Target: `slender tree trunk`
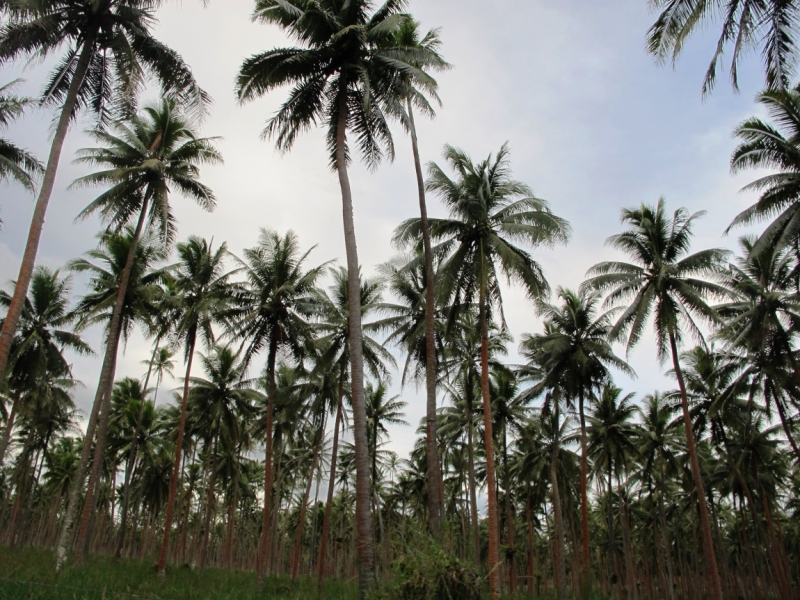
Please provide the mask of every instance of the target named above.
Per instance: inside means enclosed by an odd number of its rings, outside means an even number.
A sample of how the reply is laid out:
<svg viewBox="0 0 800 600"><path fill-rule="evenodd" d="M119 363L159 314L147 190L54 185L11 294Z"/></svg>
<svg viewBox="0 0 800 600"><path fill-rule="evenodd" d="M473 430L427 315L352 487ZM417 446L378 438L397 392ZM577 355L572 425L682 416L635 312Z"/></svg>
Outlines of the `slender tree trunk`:
<svg viewBox="0 0 800 600"><path fill-rule="evenodd" d="M140 216L121 278L116 300L109 325L109 334L99 383L83 444L81 456L73 479L56 550L56 572L60 572L65 564L70 532L77 510L84 478L96 431L98 436L99 454L95 446L95 457L102 457L108 425L108 415L101 414L110 412L110 390L113 380L121 328L122 311L138 244L144 222L149 198L146 198ZM89 514L82 515L79 536L79 542L86 539L89 526ZM86 502L93 508L95 486L88 485ZM96 481L99 474L100 465L95 460L90 477L90 484ZM84 544L78 543L78 560L82 559ZM109 405L109 410L101 410Z"/></svg>
<svg viewBox="0 0 800 600"><path fill-rule="evenodd" d="M186 372L178 427L174 462L167 501L163 535L157 569L157 574L161 576L165 575L166 566L169 548L173 514L178 482L180 474L182 448L186 422L188 398L192 365L196 343L196 333L193 333L190 341L187 362Z"/></svg>
<svg viewBox="0 0 800 600"><path fill-rule="evenodd" d="M668 530L664 506L663 492L659 490L659 509L660 527L662 534L665 557L667 576L667 584L669 588L668 600L674 600L675 596L674 571L671 549L669 542Z"/></svg>
<svg viewBox="0 0 800 600"><path fill-rule="evenodd" d="M784 562L781 555L780 548L780 543L776 534L771 511L763 486L761 486L761 494L763 507L769 533L775 571L778 576L778 580L781 598L783 600L790 600L792 596L789 581L784 570Z"/></svg>
<svg viewBox="0 0 800 600"><path fill-rule="evenodd" d="M623 537L626 568L626 575L628 591L628 597L634 600L638 600L638 593L637 582L634 565L634 561L631 540L631 534L628 520L627 503L624 493L620 490L619 494L620 498L620 521Z"/></svg>
<svg viewBox="0 0 800 600"><path fill-rule="evenodd" d="M587 437L586 432L584 391L581 387L579 395L579 411L581 443L580 472L581 520L582 552L582 595L584 600L588 600L590 589L590 554L589 531L588 502L588 495L587 491L588 481Z"/></svg>
<svg viewBox="0 0 800 600"><path fill-rule="evenodd" d="M307 509L308 501L316 469L318 456L322 440L325 427L325 420L323 415L322 425L319 429L313 452L312 463L308 478L307 485L301 503L297 530L295 539L291 570L292 581L296 579L299 569L302 546L302 541Z"/></svg>
<svg viewBox="0 0 800 600"><path fill-rule="evenodd" d="M95 495L98 489L105 453L105 447L112 405L111 400L116 360L122 328L122 316L139 242L143 231L150 200L149 192L144 198L124 268L121 275L116 299L109 327L109 333L104 361L95 401L102 399L102 407L100 413L90 479L89 493L85 501L78 530L76 563L80 564L86 556L88 549L88 541L91 536L91 522L95 509ZM88 436L84 443L92 443Z"/></svg>
<svg viewBox="0 0 800 600"><path fill-rule="evenodd" d="M259 590L263 589L267 566L268 546L270 542L270 519L273 485L273 444L275 385L275 365L277 350L277 336L271 334L267 365L267 377L268 383L265 450L264 495L264 507L262 525L257 556L257 586Z"/></svg>
<svg viewBox="0 0 800 600"><path fill-rule="evenodd" d="M503 457L504 483L505 491L504 498L506 525L506 543L509 548L515 549L515 530L513 514L511 502L511 478L508 464L507 431L507 424L503 423ZM509 585L509 593L513 597L516 591L516 560L513 551L509 561L508 573Z"/></svg>
<svg viewBox="0 0 800 600"><path fill-rule="evenodd" d="M468 375L468 386L466 392L467 415L468 425L467 429L468 443L468 470L470 505L470 514L472 537L472 553L475 564L480 564L479 519L478 521L477 500L476 483L474 461L474 428L472 408L473 408L472 385L472 378Z"/></svg>
<svg viewBox="0 0 800 600"><path fill-rule="evenodd" d="M209 460L209 468L210 472L207 493L206 511L204 525L203 535L201 545L201 554L200 565L204 569L207 563L212 513L214 506L215 497L214 492L216 482L217 472L214 462L216 460L218 449L218 435L214 434L213 453Z"/></svg>
<svg viewBox="0 0 800 600"><path fill-rule="evenodd" d="M140 404L136 426L127 459L124 480L124 488L122 504L120 510L120 524L116 548L114 554L116 558L121 558L125 535L127 530L128 512L131 492L130 487L130 483L134 465L135 465L138 446L138 440L140 433L145 403L144 397ZM162 336L159 335L156 339L155 347L153 351L144 384L144 391L146 394L156 353Z"/></svg>
<svg viewBox="0 0 800 600"><path fill-rule="evenodd" d="M442 478L438 453L436 429L436 374L437 364L435 334L435 307L433 257L427 211L424 181L411 101L408 99L407 106L419 200L426 280L425 295L426 377L426 439L428 506L428 524L430 532L434 539L441 543L442 508L441 501Z"/></svg>
<svg viewBox="0 0 800 600"><path fill-rule="evenodd" d="M233 567L233 537L235 525L236 509L238 496L239 476L239 468L238 466L234 474L232 494L229 504L227 518L227 528L224 554L225 558L225 564L229 570ZM237 454L238 462L241 463L241 457Z"/></svg>
<svg viewBox="0 0 800 600"><path fill-rule="evenodd" d="M489 382L488 349L488 327L486 311L487 296L483 279L480 284L479 314L481 333L481 389L483 405L484 437L486 460L486 479L488 502L488 560L490 600L497 600L501 595L499 545L495 468L492 428L492 413ZM482 253L480 260L485 261ZM482 267L481 272L486 272Z"/></svg>
<svg viewBox="0 0 800 600"><path fill-rule="evenodd" d="M8 448L16 417L19 407L21 393L17 391L14 396L10 413L4 429L2 439L0 439L0 467L2 467L7 449Z"/></svg>
<svg viewBox="0 0 800 600"><path fill-rule="evenodd" d="M670 332L670 343L674 369L681 393L681 404L687 442L687 448L690 458L691 468L696 488L701 522L701 526L706 567L709 580L711 596L713 600L723 600L718 569L713 545L704 485L702 479L688 404L688 399L682 371L679 363L677 346L674 334Z"/></svg>
<svg viewBox="0 0 800 600"><path fill-rule="evenodd" d="M10 352L11 344L17 328L31 280L49 201L53 190L61 153L72 117L77 105L79 91L87 72L94 50L95 34L91 31L85 37L58 121L40 191L34 210L28 237L14 291L0 334L0 374L6 373Z"/></svg>
<svg viewBox="0 0 800 600"><path fill-rule="evenodd" d="M318 587L321 588L326 569L326 555L329 535L332 505L334 495L336 468L339 440L339 431L342 418L342 408L344 379L344 367L342 367L340 373L337 403L337 410L333 435L330 469L330 474L322 529L320 537L320 546L317 565L318 567Z"/></svg>
<svg viewBox="0 0 800 600"><path fill-rule="evenodd" d="M351 393L353 408L353 424L356 470L356 519L359 585L360 598L364 598L376 588L375 569L374 538L370 516L369 454L367 438L363 359L363 348L360 295L360 274L351 190L347 168L346 145L346 133L348 113L347 90L342 88L339 93L339 118L336 137L336 164L341 190L343 206L343 218L348 274L349 316L349 337L351 372Z"/></svg>
<svg viewBox="0 0 800 600"><path fill-rule="evenodd" d="M567 600L565 557L565 539L561 508L561 502L557 474L557 464L560 448L560 424L558 400L554 400L555 412L554 441L550 467L551 475L552 496L555 536L554 546L555 550L554 557L554 570L556 582L557 599L562 600Z"/></svg>

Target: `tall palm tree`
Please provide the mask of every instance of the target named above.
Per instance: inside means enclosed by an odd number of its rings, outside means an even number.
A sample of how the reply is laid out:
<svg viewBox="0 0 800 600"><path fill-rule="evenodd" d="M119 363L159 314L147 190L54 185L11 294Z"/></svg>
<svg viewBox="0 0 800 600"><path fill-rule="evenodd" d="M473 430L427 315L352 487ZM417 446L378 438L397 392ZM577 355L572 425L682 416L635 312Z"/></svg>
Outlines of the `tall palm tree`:
<svg viewBox="0 0 800 600"><path fill-rule="evenodd" d="M159 576L165 573L177 487L180 471L192 366L198 337L202 338L207 348L213 347L215 339L213 324L223 320L233 298L233 291L229 279L233 272L224 272L224 259L227 254L227 246L223 242L216 250L208 240L192 236L187 241L177 245L179 260L176 284L181 294L180 318L175 328L183 344L186 367L178 424L173 466L166 506L164 530L157 569Z"/></svg>
<svg viewBox="0 0 800 600"><path fill-rule="evenodd" d="M156 22L154 11L162 4L162 0L98 0L88 3L82 0L4 0L0 6L6 18L0 30L0 64L24 57L46 57L65 50L44 89L40 101L45 106L61 106L13 297L0 337L0 373L5 371L11 340L15 332L33 271L48 204L53 190L61 153L69 126L83 108L90 109L101 127L116 119L129 117L135 113L137 96L150 75L158 82L164 95L174 95L182 103L203 111L210 99L198 85L189 67L176 52L153 37L152 30Z"/></svg>
<svg viewBox="0 0 800 600"><path fill-rule="evenodd" d="M747 51L754 48L759 49L763 58L766 83L769 88L781 89L788 86L795 73L794 68L798 53L796 43L798 16L798 7L795 2L783 0L765 0L757 2L742 2L734 0L652 0L651 4L661 11L656 21L649 31L647 40L648 50L663 62L669 57L674 62L683 49L687 40L696 29L703 28L711 21L721 21L721 33L703 82L703 95L709 93L715 85L718 67L727 46L732 49L730 75L733 88L738 90L738 74L739 62Z"/></svg>
<svg viewBox="0 0 800 600"><path fill-rule="evenodd" d="M209 138L197 138L194 125L178 108L174 100L165 98L160 103L146 107L142 114L114 125L116 135L98 130L93 135L104 146L81 150L77 162L104 167L101 171L79 178L73 186L111 185L108 189L87 206L81 214L82 218L99 211L110 231L118 231L133 219L137 220L110 321L103 365L84 442L88 448L93 441L96 426L98 456L102 456L109 414L110 394L121 329L125 299L139 241L148 217L165 246L175 240L174 220L169 201L171 186L184 195L192 198L206 210L214 209L215 201L213 192L199 181L199 165L221 162L221 157ZM79 538L85 538L87 523L93 507L90 502L86 505L79 530ZM64 542L72 520L69 516L75 509L71 504L64 525ZM63 565L65 549L58 548L57 569ZM76 481L82 479L84 466L82 459ZM79 561L83 557L79 543Z"/></svg>
<svg viewBox="0 0 800 600"><path fill-rule="evenodd" d="M614 564L615 540L613 529L613 479L616 478L619 489L622 485L622 477L632 466L637 455L637 444L638 432L633 421L639 410L634 401L634 392L622 397L622 390L610 382L600 390L597 399L588 416L589 426L587 430L587 453L591 456L596 478L599 479L607 473L608 493L608 526L610 562ZM633 573L628 572L628 581L635 581ZM626 544L625 553L627 558L629 549ZM631 587L631 592L635 594L635 590Z"/></svg>
<svg viewBox="0 0 800 600"><path fill-rule="evenodd" d="M352 403L352 386L345 386L348 381L347 372L351 369L353 345L350 338L351 332L352 310L348 271L343 267L329 269L329 274L333 280L328 290L318 290L316 296L317 321L314 326L319 336L317 343L319 349L315 369L333 370L337 373L338 385L337 415L335 420L330 468L330 476L318 558L318 580L320 585L325 574L326 564L326 554L330 529L331 514L333 503L339 439L339 428L342 419L344 394L349 394ZM388 366L396 366L394 356L372 336L384 330L384 324L380 322L363 324L362 349L364 364L372 377L379 379L390 376ZM383 285L379 280L362 279L359 272L360 290L359 319L362 323L373 315L384 311L384 305L382 301Z"/></svg>
<svg viewBox="0 0 800 600"><path fill-rule="evenodd" d="M545 336L523 336L521 347L524 351L534 352L537 348L546 355L543 367L552 381L560 380L567 387L570 398L578 400L581 454L581 514L583 593L584 599L589 595L590 546L589 534L588 479L588 467L585 410L585 400L593 391L610 380L610 367L633 377L633 371L627 363L615 355L607 337L612 325L608 314L598 314L599 295L584 290L580 292L559 288L556 293L561 304L555 305L543 301L538 304L539 312L550 326Z"/></svg>
<svg viewBox="0 0 800 600"><path fill-rule="evenodd" d="M0 180L7 180L12 179L31 192L35 192L35 178L43 172L44 168L36 157L4 138L0 138ZM15 80L0 87L0 128L5 128L21 116L26 108L32 104L32 100L28 98L21 98L13 95L13 89L21 80Z"/></svg>
<svg viewBox="0 0 800 600"><path fill-rule="evenodd" d="M800 89L767 90L757 96L757 100L767 111L771 122L755 117L746 120L735 129L734 134L741 142L731 156L731 170L735 173L752 168L776 171L760 177L746 186L743 190L760 192L760 197L756 203L736 216L729 228L772 219L753 247L753 252L758 255L769 246L775 246L778 251L796 244L800 235L800 202L798 202L800 162L798 155L800 124Z"/></svg>
<svg viewBox="0 0 800 600"><path fill-rule="evenodd" d="M76 489L72 491L61 531L60 541L66 542L71 522L74 517L91 451L94 446L94 459L89 479L89 492L85 499L79 527L76 561L85 558L94 508L94 497L100 475L111 404L111 389L116 363L116 353L109 355L108 346L118 347L120 338L127 339L136 321L155 310L155 302L159 295L159 285L167 275L167 271L157 264L166 258L163 245L150 234L143 236L127 225L121 233L106 233L99 235L101 246L87 253L87 257L70 261L69 266L73 271L91 274L90 290L76 306L76 313L81 315L80 326L85 327L99 323L105 325L107 352L103 362L109 379L101 381L96 394L75 479ZM66 546L62 554L57 553L57 569L61 568L66 557ZM96 433L98 443L91 444Z"/></svg>
<svg viewBox="0 0 800 600"><path fill-rule="evenodd" d="M622 211L621 220L631 228L608 239L607 243L629 255L636 262L603 262L590 269L589 278L582 287L609 292L605 305L622 307L622 312L609 334L611 339L627 338L628 351L638 343L652 313L657 347L657 355L662 362L671 354L674 371L679 385L686 438L701 520L704 551L712 595L715 600L721 600L722 592L713 543L704 486L698 458L684 379L681 369L678 347L687 332L698 337L702 337L695 319L699 318L711 323L719 322L718 314L706 303L705 297L725 297L728 291L723 287L701 277L720 275L729 252L718 249L710 249L689 254L693 224L703 213L690 214L684 209L679 209L670 217L666 212L665 202L662 197L656 207L647 205Z"/></svg>
<svg viewBox="0 0 800 600"><path fill-rule="evenodd" d="M202 568L206 565L210 527L218 465L214 463L223 450L219 448L220 443L223 449L237 448L243 437L245 424L254 416L254 402L258 394L253 388L255 382L244 378L247 366L230 347L215 346L207 356L201 356L201 362L208 379L192 377L189 401L191 405L190 410L201 416L202 429L195 433L205 439L205 452L209 463L207 469L210 474L208 480L208 492L200 562Z"/></svg>
<svg viewBox="0 0 800 600"><path fill-rule="evenodd" d="M244 251L244 259L239 261L247 280L236 299L237 307L234 319L236 336L245 346L243 362L246 367L258 353L266 349L266 373L268 397L266 411L265 499L262 529L257 562L258 584L262 587L267 561L267 549L269 543L269 523L274 475L273 438L273 418L275 402L275 367L278 354L282 349L301 359L304 347L309 340L311 332L307 319L312 310L315 284L326 265L306 270L305 264L313 248L301 253L298 237L291 229L283 237L274 231L262 229L258 246Z"/></svg>
<svg viewBox="0 0 800 600"><path fill-rule="evenodd" d="M59 271L40 266L34 271L28 297L23 307L17 337L12 347L9 373L3 379L3 383L8 385L13 401L0 442L0 467L3 463L23 392L33 387L38 379L42 379L49 373L59 377L69 376L72 368L62 353L66 350L85 355L93 353L82 337L70 329L76 320L76 313L69 310L69 298L72 287L71 276L62 277ZM0 306L8 307L11 301L11 295L3 291L0 295Z"/></svg>
<svg viewBox="0 0 800 600"><path fill-rule="evenodd" d="M447 256L439 266L441 294L454 307L452 321L457 311L477 301L482 339L481 390L484 408L484 428L488 492L490 593L494 599L500 595L498 521L495 488L494 459L489 390L488 345L488 323L493 308L502 310L502 299L499 280L501 273L521 284L531 299L539 298L550 289L539 265L527 251L514 244L520 242L533 246L566 241L569 235L569 225L552 213L545 201L535 197L527 185L511 178L508 146L504 145L496 155L476 164L461 150L446 145L444 155L457 175L454 181L436 164L430 164L426 188L438 194L451 213L450 219L430 219L431 238L438 243L433 252ZM402 223L394 238L400 243L411 243L418 238L421 225L419 218Z"/></svg>
<svg viewBox="0 0 800 600"><path fill-rule="evenodd" d="M418 86L430 78L410 62L412 54L393 44L396 33L406 18L402 13L407 0L389 0L374 10L372 0L257 0L254 20L279 26L301 43L299 47L274 49L244 60L237 79L237 94L241 102L253 100L276 88L292 85L289 98L269 121L264 133L275 138L277 147L287 152L300 134L320 122L326 125L330 166L337 172L341 190L349 291L351 298L359 295L359 262L356 243L352 196L348 170L351 154L347 138L348 130L354 134L358 148L368 165L375 167L386 154L393 159L394 149L387 118L397 97L396 90L403 73L414 74ZM354 412L354 434L357 457L357 528L359 539L359 590L363 596L375 587L373 534L369 512L369 460L367 448L361 325L359 308L353 303L350 308L351 383Z"/></svg>
<svg viewBox="0 0 800 600"><path fill-rule="evenodd" d="M400 110L401 122L411 138L420 209L420 222L424 267L424 318L425 350L424 354L426 391L426 437L429 528L435 539L441 540L442 507L439 502L442 480L436 434L436 385L437 381L434 270L434 263L427 212L424 179L420 157L413 108L417 107L422 113L430 117L435 116L433 108L426 97L426 93L440 103L436 90L436 82L429 75L429 71L442 71L451 67L439 53L441 42L437 28L430 30L421 39L418 22L409 17L396 32L396 36L392 43L415 57L410 62L427 76L417 84L415 73L403 74L399 101L405 103L404 111Z"/></svg>

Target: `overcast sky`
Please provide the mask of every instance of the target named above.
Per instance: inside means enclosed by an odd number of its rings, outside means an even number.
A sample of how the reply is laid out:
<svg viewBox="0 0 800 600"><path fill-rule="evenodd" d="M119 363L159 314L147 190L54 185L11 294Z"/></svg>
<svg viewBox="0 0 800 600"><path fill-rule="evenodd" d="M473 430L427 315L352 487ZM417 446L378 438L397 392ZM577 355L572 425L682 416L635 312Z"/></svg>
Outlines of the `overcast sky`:
<svg viewBox="0 0 800 600"><path fill-rule="evenodd" d="M463 148L477 161L510 142L513 176L527 183L572 225L573 236L569 246L535 252L553 288L579 286L589 266L616 255L603 245L606 238L620 230L619 209L665 197L671 210L680 206L709 212L696 227L695 249L717 246L736 247L736 236L721 237L731 218L755 199L737 191L756 176L753 172L731 177L727 163L735 144L731 130L748 116L764 112L753 103L762 81L757 55L744 62L737 95L722 76L713 95L702 101L701 81L714 46L716 29L692 39L675 67L657 65L645 51L645 33L655 18L645 0L494 0L412 1L410 10L425 28L441 27L442 53L456 68L438 77L443 105L436 120L418 122L422 161L439 161L444 143ZM260 227L296 231L304 248L316 245L310 264L344 258L339 189L335 176L328 170L322 131L315 131L300 139L290 154L282 155L259 137L264 125L286 96L283 90L240 108L233 97L234 79L242 60L254 53L289 43L278 28L251 23L252 0L212 0L205 10L198 0L168 3L160 12L155 36L179 52L193 68L198 81L214 98L212 113L202 126L202 135L217 136L226 165L202 169L202 180L212 188L220 201L215 212L208 215L186 198L172 197L181 240L193 234L226 241L234 254L256 243ZM360 258L368 275L394 254L388 240L399 221L419 214L409 140L396 128L397 160L372 173L357 165L351 170ZM96 219L75 223L75 216L97 194L96 190L67 190L69 183L88 171L70 163L76 149L93 144L82 132L88 121L73 127L66 142L37 262L56 268L93 247L101 227ZM0 282L16 279L33 207L33 198L10 183L0 193ZM645 339L629 357L638 379L617 378L625 390L642 394L672 387L656 360L653 339ZM5 132L6 137L46 159L53 113L38 109ZM516 345L521 333L541 330L532 305L519 290L507 289L505 311L514 341L508 361L517 362ZM19 63L3 68L0 83L23 76L22 94L37 95L44 83L48 64L35 66ZM118 364L117 377L142 376L150 345L138 335L132 338ZM75 375L87 386L76 395L79 406L87 411L96 386L101 358L74 358ZM407 418L415 427L424 412L423 395L412 388L401 391L408 404ZM414 442L413 427L392 429L392 447L404 457ZM102 350L99 330L86 334L96 351ZM433 196L428 207L433 216L444 214ZM164 381L163 392L178 386L178 381ZM82 281L76 281L75 295L82 294Z"/></svg>

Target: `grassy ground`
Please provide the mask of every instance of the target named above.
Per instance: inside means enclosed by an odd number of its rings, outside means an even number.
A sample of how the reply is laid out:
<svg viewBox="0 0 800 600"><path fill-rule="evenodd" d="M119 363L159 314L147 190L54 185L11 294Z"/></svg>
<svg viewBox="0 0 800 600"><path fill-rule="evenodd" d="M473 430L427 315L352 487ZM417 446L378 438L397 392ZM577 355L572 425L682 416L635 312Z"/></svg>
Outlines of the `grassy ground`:
<svg viewBox="0 0 800 600"><path fill-rule="evenodd" d="M54 555L49 551L32 548L17 550L0 547L0 600L91 600L98 599L117 600L243 600L268 598L278 600L355 600L357 596L356 582L329 582L319 595L314 580L299 580L293 584L289 578L271 578L267 582L265 591L260 594L255 591L256 586L254 573L211 569L201 571L176 568L169 570L164 578L155 577L153 562L117 561L112 558L93 556L81 567L67 570L58 577L53 573Z"/></svg>

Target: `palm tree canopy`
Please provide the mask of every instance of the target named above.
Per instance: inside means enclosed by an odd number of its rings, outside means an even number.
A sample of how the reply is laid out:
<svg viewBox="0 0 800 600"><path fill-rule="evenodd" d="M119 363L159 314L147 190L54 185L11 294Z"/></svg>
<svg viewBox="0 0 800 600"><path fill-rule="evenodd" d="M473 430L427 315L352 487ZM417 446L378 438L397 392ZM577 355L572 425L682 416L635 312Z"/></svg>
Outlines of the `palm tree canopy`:
<svg viewBox="0 0 800 600"><path fill-rule="evenodd" d="M607 243L629 255L635 263L603 262L591 268L588 273L590 277L580 288L609 292L605 302L606 307L626 306L608 334L612 340L620 339L627 333L628 352L639 342L650 315L654 314L654 326L659 359L667 358L670 336L680 343L686 330L701 340L703 335L695 320L698 316L710 324L720 321L717 313L707 304L705 297L727 297L728 291L723 286L700 277L721 274L730 252L720 249L710 249L689 254L693 224L704 213L700 212L691 215L683 208L677 209L671 217L667 214L665 202L662 197L656 206L642 204L639 208L622 210L621 221L632 226L628 230L608 238Z"/></svg>
<svg viewBox="0 0 800 600"><path fill-rule="evenodd" d="M746 120L735 129L734 134L741 142L731 156L731 170L736 173L745 169L767 169L774 172L761 177L744 187L742 191L753 191L761 193L758 201L735 217L728 229L735 227L772 219L754 246L756 254L764 251L766 246L773 245L780 250L792 244L800 234L800 203L798 199L800 192L800 89L770 90L758 95L757 100L767 111L771 122L755 117Z"/></svg>
<svg viewBox="0 0 800 600"><path fill-rule="evenodd" d="M372 0L257 0L253 17L254 21L281 26L301 47L278 48L252 56L244 61L237 78L236 91L240 102L250 101L280 87L292 86L289 98L267 124L263 135L275 138L277 148L289 151L299 135L318 123L327 126L327 141L331 167L336 168L336 136L339 119L343 109L347 112L347 127L354 135L357 147L368 164L375 167L385 155L394 158L394 147L387 117L396 112L395 104L402 95L399 89L403 74L412 77L418 88L435 92L435 82L414 63L422 53L396 45L395 36L408 18L402 11L408 0L389 0L375 10Z"/></svg>
<svg viewBox="0 0 800 600"><path fill-rule="evenodd" d="M44 172L44 167L36 157L4 138L0 138L0 179L12 179L33 193L35 187L35 178ZM15 80L0 87L0 128L5 128L21 116L26 108L32 103L31 99L18 97L12 94L13 88L21 80Z"/></svg>
<svg viewBox="0 0 800 600"><path fill-rule="evenodd" d="M709 93L715 84L720 61L727 47L732 49L730 75L734 89L738 89L738 63L749 49L757 48L761 51L767 85L770 89L787 87L794 76L797 57L797 26L800 10L796 2L783 0L767 0L755 2L743 2L736 0L651 0L651 4L661 11L655 23L648 31L647 49L661 61L671 57L674 62L683 49L687 40L694 31L705 26L711 21L721 21L721 32L703 83L703 95Z"/></svg>
<svg viewBox="0 0 800 600"><path fill-rule="evenodd" d="M83 0L4 0L0 5L7 19L0 30L0 64L24 57L49 56L66 48L43 90L41 100L42 105L61 105L65 99L78 58L85 46L89 43L90 60L88 70L79 90L73 119L83 107L90 109L103 127L117 118L125 118L135 114L138 97L150 75L159 83L163 95L172 95L182 104L203 113L211 100L205 91L200 88L188 66L176 52L154 38L151 33L156 23L155 10L162 4L163 0L98 0L90 2Z"/></svg>
<svg viewBox="0 0 800 600"><path fill-rule="evenodd" d="M134 236L134 229L128 225L119 233L106 232L99 235L100 244L98 248L88 251L84 257L69 261L69 268L76 272L90 274L89 291L79 302L74 311L80 316L79 327L83 328L96 323L103 323L109 326L117 296L122 275ZM161 283L170 278L170 267L157 266L167 258L163 245L150 235L144 235L138 243L122 313L122 335L127 339L135 323L160 310Z"/></svg>
<svg viewBox="0 0 800 600"><path fill-rule="evenodd" d="M569 238L570 228L566 221L554 215L544 200L535 197L529 186L511 178L509 149L506 143L496 155L476 164L462 150L445 146L444 157L457 175L453 180L435 163L429 164L426 189L437 193L450 212L450 219L429 219L431 237L437 244L432 251L440 257L439 280L441 301L459 310L474 302L479 289L484 289L488 309L502 305L499 277L501 272L511 281L521 283L530 297L539 298L550 289L539 265L527 251L514 244L520 242L533 246L563 242ZM400 246L415 245L421 237L420 218L404 221L395 231L394 242Z"/></svg>
<svg viewBox="0 0 800 600"><path fill-rule="evenodd" d="M174 99L164 98L161 102L146 107L143 112L127 121L114 122L114 133L94 129L88 133L103 146L78 150L77 163L103 167L101 171L79 178L71 187L110 185L109 189L92 201L80 214L79 219L99 212L112 231L116 231L137 217L145 200L149 203L150 222L157 227L160 238L168 245L173 242L176 234L175 221L169 202L170 189L176 189L184 195L193 199L204 209L210 211L214 209L216 202L213 192L199 181L200 166L204 164L222 164L222 157L213 144L216 138L198 138L191 119L182 114Z"/></svg>

